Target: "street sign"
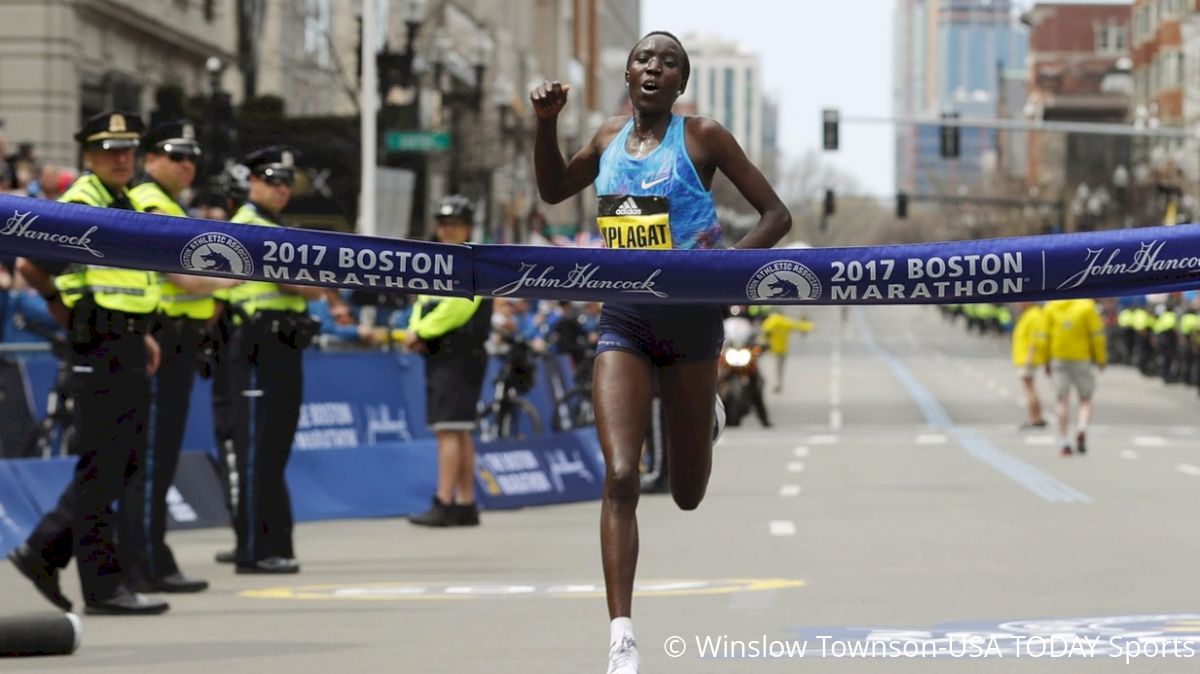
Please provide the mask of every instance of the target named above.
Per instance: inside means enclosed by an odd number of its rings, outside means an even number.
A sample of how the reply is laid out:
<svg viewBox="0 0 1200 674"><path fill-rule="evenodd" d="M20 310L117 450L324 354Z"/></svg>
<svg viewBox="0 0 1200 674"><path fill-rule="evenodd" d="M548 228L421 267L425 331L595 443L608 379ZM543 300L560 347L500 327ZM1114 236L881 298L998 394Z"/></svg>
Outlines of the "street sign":
<svg viewBox="0 0 1200 674"><path fill-rule="evenodd" d="M448 133L444 131L387 131L385 135L385 147L390 152L414 152L418 153L435 152L443 152L450 149L450 138Z"/></svg>

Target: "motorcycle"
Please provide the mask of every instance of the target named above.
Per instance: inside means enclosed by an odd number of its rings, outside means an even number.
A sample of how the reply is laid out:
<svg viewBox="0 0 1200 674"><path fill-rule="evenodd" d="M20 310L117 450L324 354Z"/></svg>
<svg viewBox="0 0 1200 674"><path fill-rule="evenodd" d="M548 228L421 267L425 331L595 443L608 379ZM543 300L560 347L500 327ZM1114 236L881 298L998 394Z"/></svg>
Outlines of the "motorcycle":
<svg viewBox="0 0 1200 674"><path fill-rule="evenodd" d="M763 348L753 340L755 331L749 320L739 315L726 319L725 325L726 341L721 353L718 370L718 392L725 406L727 426L738 426L744 416L752 410L756 396L761 396L762 382L758 362Z"/></svg>

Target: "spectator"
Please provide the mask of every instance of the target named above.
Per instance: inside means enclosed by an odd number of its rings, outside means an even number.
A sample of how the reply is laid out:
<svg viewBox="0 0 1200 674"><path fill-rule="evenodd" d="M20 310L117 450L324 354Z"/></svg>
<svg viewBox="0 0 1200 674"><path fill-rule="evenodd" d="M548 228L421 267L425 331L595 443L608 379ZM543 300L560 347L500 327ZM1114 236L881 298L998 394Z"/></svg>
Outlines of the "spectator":
<svg viewBox="0 0 1200 674"><path fill-rule="evenodd" d="M8 313L10 301L10 296L14 283L15 258L0 254L0 342L4 341L8 318Z"/></svg>

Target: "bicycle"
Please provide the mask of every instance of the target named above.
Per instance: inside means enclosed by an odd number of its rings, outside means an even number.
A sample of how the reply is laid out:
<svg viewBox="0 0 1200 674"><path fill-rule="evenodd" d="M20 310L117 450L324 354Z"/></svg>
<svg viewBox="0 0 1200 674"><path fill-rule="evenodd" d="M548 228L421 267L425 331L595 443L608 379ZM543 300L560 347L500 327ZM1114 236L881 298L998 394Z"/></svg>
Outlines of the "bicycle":
<svg viewBox="0 0 1200 674"><path fill-rule="evenodd" d="M72 369L73 353L71 346L64 335L28 320L18 314L14 319L15 325L47 340L51 352L58 360L55 381L47 396L46 413L26 436L23 446L24 456L47 458L54 456L56 447L59 456L77 455L74 394L72 385L73 373Z"/></svg>
<svg viewBox="0 0 1200 674"><path fill-rule="evenodd" d="M532 388L535 377L535 366L532 347L521 341L505 337L504 342L505 348L500 351L501 365L494 382L494 396L490 403L482 405L476 419L480 440L485 442L500 439L524 439L523 429L528 427L530 436L539 436L544 432L540 415L533 404L521 396Z"/></svg>
<svg viewBox="0 0 1200 674"><path fill-rule="evenodd" d="M595 413L592 397L592 373L595 356L594 348L588 347L582 353L572 354L574 363L572 385L568 390L562 383L562 375L558 370L559 361L552 360L555 366L552 384L555 389L555 421L556 430L567 431L595 425Z"/></svg>

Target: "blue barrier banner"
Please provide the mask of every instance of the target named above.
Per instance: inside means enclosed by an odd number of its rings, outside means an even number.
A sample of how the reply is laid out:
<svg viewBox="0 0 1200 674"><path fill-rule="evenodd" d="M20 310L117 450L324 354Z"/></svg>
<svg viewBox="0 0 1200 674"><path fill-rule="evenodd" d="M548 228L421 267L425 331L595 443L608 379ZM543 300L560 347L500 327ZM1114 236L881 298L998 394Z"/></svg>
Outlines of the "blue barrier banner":
<svg viewBox="0 0 1200 674"><path fill-rule="evenodd" d="M996 302L1175 291L1200 287L1200 228L1190 225L1042 236L867 247L809 249L644 251L518 246L462 246L142 214L0 195L0 251L34 258L346 288L437 294L660 303L775 304L924 304L954 302Z"/></svg>
<svg viewBox="0 0 1200 674"><path fill-rule="evenodd" d="M287 478L295 520L302 521L326 519L395 516L422 512L429 507L431 496L436 488L437 460L436 446L432 439L400 443L390 443L360 448L350 452L293 452L287 466Z"/></svg>
<svg viewBox="0 0 1200 674"><path fill-rule="evenodd" d="M25 489L27 494L40 515L52 509L56 504L72 477L78 458L73 456L47 459L18 459L5 461L9 466Z"/></svg>
<svg viewBox="0 0 1200 674"><path fill-rule="evenodd" d="M206 454L198 452L189 452L181 455L173 482L167 493L167 522L169 530L219 527L232 525L225 499L225 493L219 478L213 458Z"/></svg>
<svg viewBox="0 0 1200 674"><path fill-rule="evenodd" d="M501 509L599 499L604 476L604 463L594 430L587 430L545 435L525 440L509 440L477 444L476 468L477 496L482 506L488 509Z"/></svg>
<svg viewBox="0 0 1200 674"><path fill-rule="evenodd" d="M325 353L308 351L304 358L304 392L299 423L293 446L295 451L359 448L429 437L425 422L424 360L418 355L391 352Z"/></svg>
<svg viewBox="0 0 1200 674"><path fill-rule="evenodd" d="M652 251L473 245L476 292L497 297L531 297L572 300L607 300L644 303L681 303L703 301L719 304L929 304L955 302L999 302L1173 291L1200 287L1200 226L1188 225L1076 234L867 247L803 249Z"/></svg>
<svg viewBox="0 0 1200 674"><path fill-rule="evenodd" d="M24 541L40 519L41 512L37 507L12 465L14 461L0 461L0 556L4 555Z"/></svg>
<svg viewBox="0 0 1200 674"><path fill-rule="evenodd" d="M443 295L470 296L473 284L468 247L329 232L237 224L227 222L173 217L0 195L0 252L37 259L292 283L399 292L427 292Z"/></svg>

